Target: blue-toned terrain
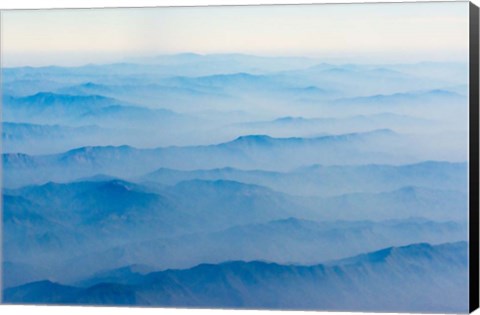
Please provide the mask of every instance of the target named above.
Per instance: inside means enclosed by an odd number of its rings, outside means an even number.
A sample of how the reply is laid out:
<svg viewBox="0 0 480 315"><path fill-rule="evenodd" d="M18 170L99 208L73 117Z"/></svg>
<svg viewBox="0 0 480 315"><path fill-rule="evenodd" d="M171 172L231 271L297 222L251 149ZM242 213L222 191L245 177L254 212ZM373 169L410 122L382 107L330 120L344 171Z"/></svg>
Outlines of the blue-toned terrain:
<svg viewBox="0 0 480 315"><path fill-rule="evenodd" d="M307 57L262 57L238 54L180 54L131 59L123 63L89 65L77 67L23 67L2 69L3 257L3 301L15 304L69 304L232 308L460 313L468 310L468 107L468 68L466 64L434 62L407 64L330 64Z"/></svg>
<svg viewBox="0 0 480 315"><path fill-rule="evenodd" d="M394 308L399 311L444 311L451 312L464 309L465 305L461 302L464 294L468 294L468 288L463 284L468 281L467 262L467 242L461 242L434 246L423 244L416 244L404 247L389 248L339 261L332 264L307 266L285 265L256 261L247 262L235 261L218 264L202 264L190 269L143 273L134 266L103 273L75 286L67 286L44 280L5 290L5 299L10 302L30 303L114 305L143 305L238 308L299 309L327 309L348 311L362 309L373 311L385 311ZM389 292L390 298L377 298L385 295L385 290ZM411 290L418 293L412 301ZM433 307L431 300L440 299Z"/></svg>

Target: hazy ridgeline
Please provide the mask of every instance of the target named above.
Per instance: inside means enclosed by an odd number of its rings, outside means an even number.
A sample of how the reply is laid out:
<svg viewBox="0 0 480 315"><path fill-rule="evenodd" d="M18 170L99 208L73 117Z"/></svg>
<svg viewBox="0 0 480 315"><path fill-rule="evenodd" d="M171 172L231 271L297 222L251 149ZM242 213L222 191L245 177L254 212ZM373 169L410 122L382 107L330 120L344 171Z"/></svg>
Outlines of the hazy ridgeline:
<svg viewBox="0 0 480 315"><path fill-rule="evenodd" d="M3 280L5 301L15 303L103 304L347 310L434 311L462 312L467 310L468 272L467 254L468 102L468 64L453 63L427 63L380 65L328 64L308 58L272 58L241 55L208 55L182 54L135 60L129 63L75 67L3 68L3 246Z"/></svg>

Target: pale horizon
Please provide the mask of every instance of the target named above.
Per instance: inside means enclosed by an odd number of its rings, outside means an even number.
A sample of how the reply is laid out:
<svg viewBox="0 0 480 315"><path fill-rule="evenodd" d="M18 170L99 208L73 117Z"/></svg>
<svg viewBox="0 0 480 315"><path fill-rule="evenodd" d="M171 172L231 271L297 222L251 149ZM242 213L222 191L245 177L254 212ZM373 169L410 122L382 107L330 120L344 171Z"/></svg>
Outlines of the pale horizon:
<svg viewBox="0 0 480 315"><path fill-rule="evenodd" d="M425 61L443 61L468 62L468 2L454 2L453 3L349 4L280 6L200 7L169 7L129 9L103 9L12 11L2 11L2 65L6 67L31 66L75 66L123 62L139 57L185 53L210 54L236 53L263 56L307 57L333 63L415 63Z"/></svg>
<svg viewBox="0 0 480 315"><path fill-rule="evenodd" d="M351 64L356 64L368 66L376 66L380 67L390 65L395 65L408 64L443 63L468 64L468 60L456 59L442 59L438 60L418 59L409 60L409 59L402 60L398 59L384 60L381 62L375 62L375 57L361 59L361 60L350 58L319 57L313 56L287 55L266 55L228 52L222 53L207 53L185 52L180 52L176 53L165 53L146 55L141 55L125 57L113 57L107 56L103 58L98 56L90 61L73 60L67 55L63 61L57 57L56 62L33 64L15 64L7 65L3 61L2 66L4 69L25 68L72 67L73 68L91 66L99 66L119 64L155 64L155 62L148 62L145 60L156 58L176 56L191 54L203 57L212 56L235 55L270 58L303 58L314 62L317 64L330 64L336 66L341 66Z"/></svg>

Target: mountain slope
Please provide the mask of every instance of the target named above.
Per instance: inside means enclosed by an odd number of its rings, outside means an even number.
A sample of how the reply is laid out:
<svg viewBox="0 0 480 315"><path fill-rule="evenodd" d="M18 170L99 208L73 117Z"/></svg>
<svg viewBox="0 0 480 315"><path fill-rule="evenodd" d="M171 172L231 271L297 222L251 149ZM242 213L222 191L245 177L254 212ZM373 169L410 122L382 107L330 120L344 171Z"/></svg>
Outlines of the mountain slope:
<svg viewBox="0 0 480 315"><path fill-rule="evenodd" d="M228 262L216 265L204 264L187 270L171 270L143 275L136 275L129 279L129 283L118 283L100 284L86 289L63 287L57 284L42 282L9 289L4 292L5 301L12 303L35 303L40 299L43 303L66 304L64 303L152 305L160 306L295 309L346 310L416 312L467 312L468 304L467 294L468 288L467 243L462 242L433 246L426 244L418 244L395 248L390 248L335 263L331 265L299 266L257 262ZM48 290L38 290L46 286L57 294L48 294Z"/></svg>
<svg viewBox="0 0 480 315"><path fill-rule="evenodd" d="M449 190L440 190L411 186L407 186L393 191L377 193L355 193L342 195L329 198L312 198L306 204L312 207L316 206L325 218L343 219L347 220L378 219L385 219L414 217L419 215L436 220L467 220L468 212L468 198L466 193Z"/></svg>
<svg viewBox="0 0 480 315"><path fill-rule="evenodd" d="M275 192L263 187L223 181L211 182L201 181L183 182L175 186L164 188L140 186L132 183L114 179L103 181L88 181L65 184L50 183L39 186L31 186L15 190L6 190L3 195L4 207L4 257L9 261L25 263L35 260L38 266L53 268L53 276L63 276L55 267L62 266L66 260L135 242L139 242L153 238L169 238L188 233L213 231L227 228L236 224L248 224L290 217L295 213L306 211L293 199L284 194ZM80 266L68 274L73 277L91 266Z"/></svg>
<svg viewBox="0 0 480 315"><path fill-rule="evenodd" d="M174 268L189 268L201 263L219 263L224 261L237 260L250 261L255 260L268 261L284 264L312 264L346 257L380 249L389 246L401 246L413 243L426 242L433 244L467 240L467 228L464 224L453 222L437 222L419 218L415 219L393 220L376 222L370 221L314 221L302 219L288 218L266 222L233 226L219 231L199 233L192 233L172 238L151 240L114 247L101 252L82 255L68 261L65 265L72 266L77 270L87 267L93 273L95 269L106 270L139 263L159 269ZM93 279L89 284L95 284L98 279Z"/></svg>
<svg viewBox="0 0 480 315"><path fill-rule="evenodd" d="M60 124L83 125L94 124L116 126L123 125L128 122L130 126L135 123L140 121L144 124L147 122L161 122L165 123L174 120L178 121L186 118L169 110L159 108L153 109L134 105L120 101L114 98L97 95L76 95L60 94L48 92L42 92L30 96L22 97L3 96L4 108L4 121L39 124Z"/></svg>
<svg viewBox="0 0 480 315"><path fill-rule="evenodd" d="M5 183L7 187L54 181L62 182L95 175L99 173L120 177L138 176L162 167L173 168L184 170L232 167L247 169L284 170L317 163L330 164L347 163L352 164L404 161L411 159L410 155L402 156L389 153L391 147L385 143L394 143L402 137L389 130L377 130L371 132L309 138L274 138L262 135L243 136L229 142L212 145L176 147L164 147L153 149L138 149L127 146L83 147L59 154L34 156L15 154L3 154L3 159L5 174Z"/></svg>
<svg viewBox="0 0 480 315"><path fill-rule="evenodd" d="M264 259L269 261L312 263L345 256L390 245L403 245L409 242L437 242L465 240L465 226L456 222L465 222L467 214L467 197L462 192L412 187L404 187L394 191L375 193L356 193L330 197L298 197L275 191L263 186L227 180L185 180L170 186L139 184L103 177L95 179L62 184L55 183L4 190L4 257L9 261L25 263L35 260L39 267L52 268L52 278L64 275L57 270L75 265L75 273L65 273L72 277L122 264L139 263L162 267L181 266L189 267L200 262L216 262L228 259ZM352 221L370 220L375 221L390 219L408 220L403 223L379 224ZM424 216L428 221L408 221L410 217ZM340 219L349 220L343 224L332 222Z"/></svg>
<svg viewBox="0 0 480 315"><path fill-rule="evenodd" d="M378 192L398 189L405 186L416 186L443 189L455 190L466 193L467 173L467 163L454 163L434 161L428 161L420 163L403 165L358 165L328 166L316 165L303 167L287 172L279 172L255 170L243 170L229 167L216 169L194 170L179 170L162 168L140 177L138 181L156 182L165 185L173 185L183 181L196 179L207 180L229 180L269 187L274 190L294 195L313 196L324 196L358 192Z"/></svg>

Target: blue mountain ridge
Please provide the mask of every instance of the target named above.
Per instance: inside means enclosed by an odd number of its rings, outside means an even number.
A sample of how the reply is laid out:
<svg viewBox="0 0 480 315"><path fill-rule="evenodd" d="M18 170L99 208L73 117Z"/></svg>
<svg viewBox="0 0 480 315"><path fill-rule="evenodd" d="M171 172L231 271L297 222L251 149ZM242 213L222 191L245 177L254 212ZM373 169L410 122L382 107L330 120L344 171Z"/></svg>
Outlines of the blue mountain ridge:
<svg viewBox="0 0 480 315"><path fill-rule="evenodd" d="M3 87L3 194L2 255L4 302L18 304L58 304L319 310L465 313L468 309L468 166L465 153L468 65L448 63L388 64L334 64L311 58L254 56L241 54L200 54L188 53L131 58L107 64L91 64L75 67L23 67L2 69Z"/></svg>
<svg viewBox="0 0 480 315"><path fill-rule="evenodd" d="M218 264L203 264L187 270L169 270L146 274L130 274L128 269L119 277L128 283L116 283L112 277L108 283L102 283L86 288L66 286L48 281L37 282L5 290L4 298L7 303L34 303L108 305L148 305L182 307L203 307L297 309L349 310L358 309L372 310L397 309L403 311L442 310L448 312L467 311L468 304L461 298L468 290L462 283L468 279L467 242L461 242L434 246L422 243L396 248L390 248L351 259L346 263L339 262L335 265L294 266L256 261L248 262L235 261ZM432 286L430 281L433 277L440 287Z"/></svg>
<svg viewBox="0 0 480 315"><path fill-rule="evenodd" d="M413 243L426 242L433 244L466 240L467 236L467 227L461 223L451 221L441 222L420 218L411 218L396 220L376 221L316 221L291 217L259 223L241 224L218 231L191 233L172 238L159 238L112 247L105 250L71 259L64 264L79 270L88 266L88 270L106 270L140 262L153 268L161 269L172 268L189 268L201 263L217 263L229 260L258 260L274 262L281 264L312 264L347 257L365 252L373 251L389 246L402 246ZM214 213L210 219L215 220ZM91 284L98 282L92 280Z"/></svg>
<svg viewBox="0 0 480 315"><path fill-rule="evenodd" d="M465 99L465 96L451 91L439 89L434 90L403 93L398 93L386 95L382 94L363 97L359 97L342 99L335 101L335 103L340 104L358 104L365 105L374 104L388 106L389 104L408 103L412 103L423 102L434 99L441 102L457 101Z"/></svg>
<svg viewBox="0 0 480 315"><path fill-rule="evenodd" d="M97 95L78 95L60 94L48 92L42 92L30 96L17 98L8 96L3 96L4 108L4 120L14 122L27 122L39 124L60 124L73 123L76 125L83 122L90 124L112 122L123 119L127 119L131 122L140 120L149 121L162 119L183 118L182 115L176 113L170 110L159 108L152 109L135 105L118 100L114 98Z"/></svg>
<svg viewBox="0 0 480 315"><path fill-rule="evenodd" d="M403 240L438 242L465 239L466 231L459 222L464 222L467 215L466 195L459 192L412 187L405 187L391 192L347 194L328 198L299 197L277 192L265 187L228 180L186 180L167 187L145 184L136 184L116 179L96 180L64 184L52 183L4 191L4 256L8 261L28 262L34 260L41 266L50 264L57 272L65 260L73 259L68 265L80 264L74 269L78 272L125 259L132 263L152 263L151 257L164 257L154 263L175 264L190 264L207 252L206 248L216 249L209 254L210 259L219 259L224 254L244 254L240 257L258 257L259 253L267 258L316 261L335 257L335 253L352 253L352 244L356 244L357 248L375 249L380 244L388 245ZM332 231L332 235L315 232L307 236L312 227L321 228L298 219L319 221L407 219L419 215L438 223L409 223L399 230L391 226L360 229L350 226L344 231ZM274 231L280 232L276 238L280 240L287 227L273 223L263 226L259 225L266 222L293 218L285 222L292 230L282 244L268 242ZM221 233L194 237L191 241L172 240L190 233L209 233L229 229L235 225L258 225ZM230 245L242 240L236 251L219 251L225 244L215 243L215 239L231 239ZM252 246L248 235L264 235L257 239L258 246L264 246L265 250L258 252ZM153 237L160 238L158 243L129 247L127 243L140 243ZM328 247L341 238L349 244L340 249ZM77 257L94 253L93 266L87 257ZM144 257L139 261L127 260L135 257ZM188 250L193 244L204 242ZM320 244L324 244L324 249L319 251ZM186 250L185 254L177 255L182 250ZM375 239L375 247L370 239ZM135 254L129 258L130 252ZM408 230L408 236L403 235Z"/></svg>
<svg viewBox="0 0 480 315"><path fill-rule="evenodd" d="M240 136L232 141L213 145L174 147L164 147L149 149L138 149L128 146L98 146L82 147L60 154L31 156L22 154L2 154L5 172L5 183L7 187L12 187L11 182L18 186L18 182L36 183L43 180L49 181L56 180L56 174L66 175L65 180L72 180L101 173L122 177L138 176L161 167L191 169L224 167L228 166L242 168L249 168L255 166L268 170L273 168L283 169L327 161L331 162L339 160L330 154L333 147L338 153L343 152L345 159L365 160L373 154L368 150L377 150L375 143L390 140L397 139L399 135L387 129L382 129L369 132L308 138L274 138L263 135ZM378 153L374 155L377 159L384 159L388 157ZM367 143L371 143L372 148L368 149ZM68 167L68 172L59 171ZM292 158L292 152L296 152L296 157ZM15 172L15 176L10 176L9 172ZM32 165L43 167L34 169ZM37 182L30 182L34 178Z"/></svg>
<svg viewBox="0 0 480 315"><path fill-rule="evenodd" d="M281 192L297 195L314 195L321 196L357 192L377 192L397 189L404 186L420 186L441 189L451 189L466 192L466 163L455 163L435 161L426 161L421 163L401 165L381 165L377 164L330 166L314 165L302 167L288 172L281 172L254 170L243 170L230 167L214 169L189 170L182 170L162 168L135 179L135 180L159 183L165 185L171 185L181 181L193 179L216 180L221 179L238 181L250 184L259 184ZM293 187L291 183L296 183Z"/></svg>

